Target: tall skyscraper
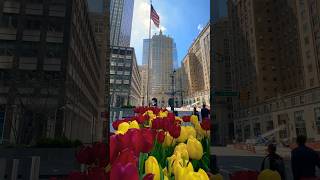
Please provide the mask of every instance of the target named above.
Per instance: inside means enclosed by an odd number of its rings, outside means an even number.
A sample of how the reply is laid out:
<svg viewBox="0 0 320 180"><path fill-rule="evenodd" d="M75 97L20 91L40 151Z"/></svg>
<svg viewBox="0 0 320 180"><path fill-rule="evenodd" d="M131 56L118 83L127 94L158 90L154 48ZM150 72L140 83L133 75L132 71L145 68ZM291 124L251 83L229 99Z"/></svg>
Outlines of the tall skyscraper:
<svg viewBox="0 0 320 180"><path fill-rule="evenodd" d="M227 17L228 15L228 11L227 0L213 0L212 3L213 11L212 9L213 16L211 20L214 22L218 20L220 18Z"/></svg>
<svg viewBox="0 0 320 180"><path fill-rule="evenodd" d="M112 46L120 46L129 47L130 45L131 31L132 25L132 21L134 4L134 0L111 0L110 9L110 20L111 26L110 37L110 41Z"/></svg>
<svg viewBox="0 0 320 180"><path fill-rule="evenodd" d="M159 35L155 35L152 37L151 52L151 56L149 80L150 90L149 88L150 99L154 97L158 99L158 106L168 106L168 99L170 98L170 94L172 89L171 76L173 72L173 49L174 43L173 39L169 37L162 34L161 30Z"/></svg>
<svg viewBox="0 0 320 180"><path fill-rule="evenodd" d="M110 58L109 54L110 50L110 35L109 37L110 29L109 19L110 20L109 14L110 0L87 0L88 4L88 9L93 32L94 30L95 37L97 44L97 49L102 63L100 67L104 69L101 72L100 77L105 77L104 82L100 82L105 85L100 86L100 91L101 93L99 98L103 100L100 105L100 112L109 112L109 98L110 100L109 91L110 87L109 78L109 73L105 73L110 71ZM101 116L102 120L97 121L97 127L96 132L100 132L102 137L108 141L109 123L109 118L105 116Z"/></svg>
<svg viewBox="0 0 320 180"><path fill-rule="evenodd" d="M180 66L179 65L177 51L176 43L174 43L173 46L173 68L176 69Z"/></svg>
<svg viewBox="0 0 320 180"><path fill-rule="evenodd" d="M0 97L0 109L5 111L5 128L1 135L4 143L17 143L30 144L44 137L54 138L64 136L70 139L78 139L85 143L102 140L96 136L96 122L100 120L101 94L100 90L105 76L101 76L103 64L96 49L97 45L92 29L86 0L63 0L59 1L42 2L18 1L14 3L7 1L0 2L2 18L8 20L0 22L3 32L0 37L0 87L3 91ZM18 21L18 17L23 17L25 21Z"/></svg>
<svg viewBox="0 0 320 180"><path fill-rule="evenodd" d="M188 51L188 54L184 57L183 62L183 67L185 71L187 78L187 82L188 90L185 104L190 105L197 102L199 106L203 103L210 104L209 100L210 82L210 27L208 23L206 26L200 33L196 39L190 47Z"/></svg>
<svg viewBox="0 0 320 180"><path fill-rule="evenodd" d="M149 56L149 49L150 39L144 39L143 42L143 56L142 62L143 66L144 64L148 64Z"/></svg>
<svg viewBox="0 0 320 180"><path fill-rule="evenodd" d="M298 135L304 135L313 140L320 140L320 107L319 109L320 94L317 55L316 48L317 40L313 34L316 27L312 26L319 23L313 19L318 10L316 1L289 0L277 1L261 0L258 2L254 0L229 0L229 8L231 44L232 49L231 58L231 63L233 84L233 90L240 92L240 98L234 98L233 103L233 119L235 126L235 138L239 141L244 141L247 139L256 138L261 135L272 132L272 137L278 142L293 143L295 139Z"/></svg>

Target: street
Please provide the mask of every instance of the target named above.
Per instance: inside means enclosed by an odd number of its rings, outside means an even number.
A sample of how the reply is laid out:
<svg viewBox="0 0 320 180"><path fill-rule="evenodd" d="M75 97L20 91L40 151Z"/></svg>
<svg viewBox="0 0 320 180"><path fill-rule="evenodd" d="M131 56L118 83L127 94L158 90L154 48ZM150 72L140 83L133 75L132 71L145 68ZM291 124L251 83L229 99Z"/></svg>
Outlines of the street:
<svg viewBox="0 0 320 180"><path fill-rule="evenodd" d="M218 168L220 169L220 173L224 176L225 179L228 179L230 173L231 174L237 171L246 170L250 170L259 171L260 169L261 163L264 157L264 155L253 154L249 152L242 150L237 150L230 147L212 147L211 150L212 154L218 155L217 156L217 160ZM286 174L287 180L293 180L292 175L291 168L290 159L286 158L285 161ZM320 176L320 173L318 168L317 173L317 175Z"/></svg>

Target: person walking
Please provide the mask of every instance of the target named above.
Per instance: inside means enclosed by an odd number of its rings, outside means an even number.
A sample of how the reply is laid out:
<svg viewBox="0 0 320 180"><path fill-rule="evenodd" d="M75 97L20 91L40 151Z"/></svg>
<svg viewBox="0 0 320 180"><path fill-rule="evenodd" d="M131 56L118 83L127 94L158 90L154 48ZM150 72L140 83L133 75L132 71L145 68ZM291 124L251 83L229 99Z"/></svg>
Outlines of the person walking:
<svg viewBox="0 0 320 180"><path fill-rule="evenodd" d="M209 118L210 112L206 107L206 106L204 103L203 106L201 110L201 119L203 120L207 118Z"/></svg>
<svg viewBox="0 0 320 180"><path fill-rule="evenodd" d="M195 106L193 109L192 115L196 115L198 118L199 121L199 113L196 108Z"/></svg>
<svg viewBox="0 0 320 180"><path fill-rule="evenodd" d="M314 150L310 148L305 145L306 141L306 136L302 135L298 136L296 141L298 146L294 149L292 150L291 155L291 161L292 169L294 180L299 180L302 178L315 178L316 176L315 171L316 173L316 165L319 169L320 167L320 160L319 156Z"/></svg>
<svg viewBox="0 0 320 180"><path fill-rule="evenodd" d="M282 180L285 180L285 167L284 162L282 157L276 153L276 145L274 144L269 144L268 147L268 155L264 158L262 163L261 166L261 171L266 170L264 169L269 169L273 171L277 171L280 175Z"/></svg>

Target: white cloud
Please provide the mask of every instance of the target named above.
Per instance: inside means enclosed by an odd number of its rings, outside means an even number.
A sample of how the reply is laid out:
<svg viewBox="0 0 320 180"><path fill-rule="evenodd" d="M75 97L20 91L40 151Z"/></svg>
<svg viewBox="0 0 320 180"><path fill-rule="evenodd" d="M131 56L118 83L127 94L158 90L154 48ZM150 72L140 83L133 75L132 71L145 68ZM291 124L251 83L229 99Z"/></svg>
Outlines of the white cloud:
<svg viewBox="0 0 320 180"><path fill-rule="evenodd" d="M149 28L150 18L149 20L150 8L149 1L147 0L135 0L134 5L133 20L132 24L131 41L131 46L135 48L136 55L138 63L142 61L142 57L143 39L145 39L149 38ZM167 30L164 26L160 25L160 29L156 28L153 24L153 22L150 23L152 23L151 36L155 34L158 34L161 28L163 32ZM160 23L163 22L163 16L157 11L160 17Z"/></svg>
<svg viewBox="0 0 320 180"><path fill-rule="evenodd" d="M203 30L203 25L201 24L200 23L197 27L198 30L201 31Z"/></svg>

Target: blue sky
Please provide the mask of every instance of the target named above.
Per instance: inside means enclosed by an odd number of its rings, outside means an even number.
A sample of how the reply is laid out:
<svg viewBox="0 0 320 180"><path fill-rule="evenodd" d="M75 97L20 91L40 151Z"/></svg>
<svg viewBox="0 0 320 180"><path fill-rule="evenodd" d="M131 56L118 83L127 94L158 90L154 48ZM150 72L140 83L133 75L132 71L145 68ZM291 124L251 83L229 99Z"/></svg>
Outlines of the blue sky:
<svg viewBox="0 0 320 180"><path fill-rule="evenodd" d="M177 46L178 60L181 62L183 58L186 54L193 41L197 36L202 28L209 22L210 14L210 0L153 0L153 4L154 8L160 16L160 25L162 30L165 35L168 35L173 38ZM148 33L149 27L149 10L150 12L149 0L135 0L133 20L131 38L131 46L135 48L136 57L139 65L142 61L142 55L143 39L150 37ZM152 25L152 34L159 33L159 29Z"/></svg>

